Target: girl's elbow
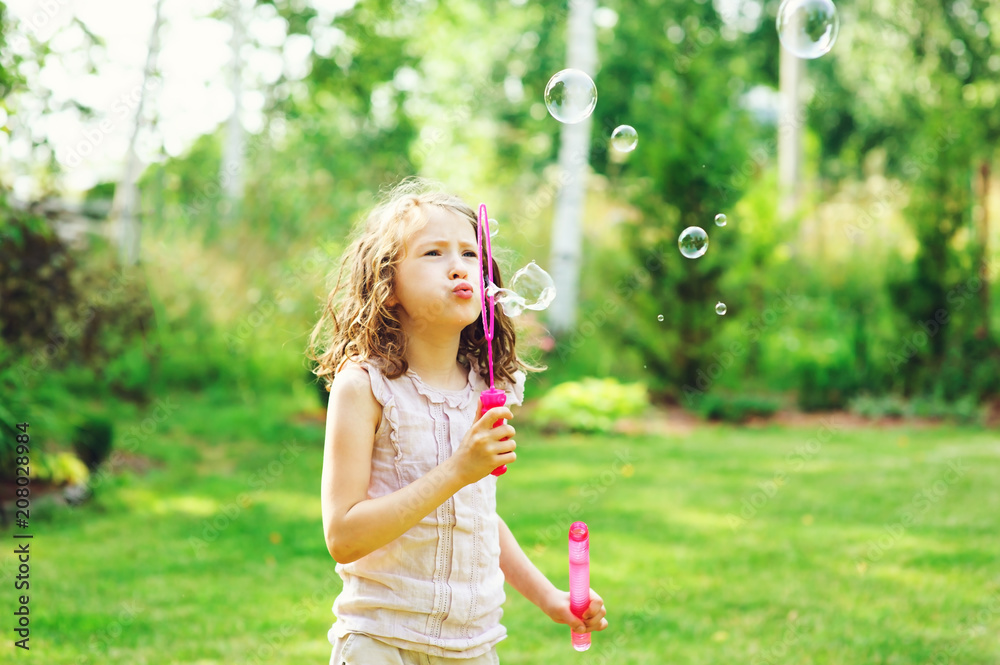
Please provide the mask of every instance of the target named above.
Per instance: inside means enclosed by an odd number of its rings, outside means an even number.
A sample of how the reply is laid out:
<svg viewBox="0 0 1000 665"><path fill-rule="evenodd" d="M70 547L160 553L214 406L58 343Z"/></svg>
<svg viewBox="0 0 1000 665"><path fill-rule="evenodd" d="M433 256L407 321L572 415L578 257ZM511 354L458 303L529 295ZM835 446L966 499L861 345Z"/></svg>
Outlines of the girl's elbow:
<svg viewBox="0 0 1000 665"><path fill-rule="evenodd" d="M340 564L347 564L356 561L360 556L356 549L350 546L350 543L344 542L342 539L327 537L327 545L328 551L333 559Z"/></svg>

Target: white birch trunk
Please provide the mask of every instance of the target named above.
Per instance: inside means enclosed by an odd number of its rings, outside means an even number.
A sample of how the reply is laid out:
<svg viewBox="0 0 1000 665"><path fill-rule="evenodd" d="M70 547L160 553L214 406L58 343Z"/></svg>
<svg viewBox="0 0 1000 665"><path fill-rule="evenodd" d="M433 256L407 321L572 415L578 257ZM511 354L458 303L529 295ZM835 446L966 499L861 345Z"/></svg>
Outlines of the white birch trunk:
<svg viewBox="0 0 1000 665"><path fill-rule="evenodd" d="M582 251L582 225L589 160L590 137L592 121L589 117L578 123L561 125L559 163L560 177L552 233L550 266L558 295L548 309L549 330L557 337L570 332L575 327ZM597 62L596 28L592 19L597 0L569 0L567 47L567 67L580 70L594 78Z"/></svg>
<svg viewBox="0 0 1000 665"><path fill-rule="evenodd" d="M804 67L802 60L790 53L784 48L780 48L779 65L779 80L781 103L781 109L778 126L778 167L779 193L779 216L783 219L787 219L793 214L799 203L800 190L802 150L802 132L804 121L800 87Z"/></svg>
<svg viewBox="0 0 1000 665"><path fill-rule="evenodd" d="M127 152L125 170L121 180L116 188L111 218L118 220L120 228L120 252L122 263L127 266L134 266L139 262L141 222L137 217L140 198L137 183L142 167L136 151L137 139L143 124L143 115L150 79L153 74L159 49L159 31L162 21L161 8L163 0L157 0L155 7L155 15L143 75L143 82L135 115L135 121Z"/></svg>
<svg viewBox="0 0 1000 665"><path fill-rule="evenodd" d="M227 224L238 218L241 212L245 178L244 171L245 131L240 118L242 107L242 63L240 51L244 41L244 26L242 2L235 0L232 5L230 18L233 30L231 41L232 59L230 66L230 88L234 103L233 111L228 120L225 147L219 175L220 185L225 197L227 205L223 219Z"/></svg>

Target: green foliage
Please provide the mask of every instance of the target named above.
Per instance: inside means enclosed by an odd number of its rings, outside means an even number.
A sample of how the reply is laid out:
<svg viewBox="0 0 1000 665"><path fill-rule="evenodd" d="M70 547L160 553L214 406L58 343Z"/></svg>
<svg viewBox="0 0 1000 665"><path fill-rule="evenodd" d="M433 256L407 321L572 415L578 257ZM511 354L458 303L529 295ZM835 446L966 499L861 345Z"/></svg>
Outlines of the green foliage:
<svg viewBox="0 0 1000 665"><path fill-rule="evenodd" d="M872 418L899 418L907 415L908 403L903 397L894 394L876 395L865 393L851 398L848 407L851 412L863 417Z"/></svg>
<svg viewBox="0 0 1000 665"><path fill-rule="evenodd" d="M695 404L695 409L704 419L736 423L743 423L755 417L764 418L770 417L780 409L780 402L766 397L754 395L740 395L732 396L710 393L697 400Z"/></svg>
<svg viewBox="0 0 1000 665"><path fill-rule="evenodd" d="M72 441L73 448L79 458L91 470L96 469L110 454L113 444L114 435L112 422L104 416L89 416L80 424L76 427Z"/></svg>
<svg viewBox="0 0 1000 665"><path fill-rule="evenodd" d="M857 375L854 367L849 358L843 355L836 355L825 361L818 358L803 358L796 368L799 380L797 397L799 406L805 411L817 411L843 408L859 388Z"/></svg>
<svg viewBox="0 0 1000 665"><path fill-rule="evenodd" d="M922 418L939 419L967 425L982 424L985 416L985 407L981 406L975 397L967 395L955 400L947 400L939 395L916 396L908 400L896 394L872 395L867 393L851 398L849 405L850 411L864 417L873 418Z"/></svg>
<svg viewBox="0 0 1000 665"><path fill-rule="evenodd" d="M71 285L70 274L74 268L74 260L65 244L60 240L44 220L33 215L11 210L0 194L0 335L7 343L24 352L30 352L49 344L48 336L55 327L59 309L75 307L78 299L76 291Z"/></svg>
<svg viewBox="0 0 1000 665"><path fill-rule="evenodd" d="M589 377L583 379L559 384L547 392L538 402L531 414L532 421L546 430L564 430L595 433L596 432L611 432L617 419L643 412L649 405L647 390L642 383L623 384L612 378L601 379Z"/></svg>
<svg viewBox="0 0 1000 665"><path fill-rule="evenodd" d="M34 480L48 482L57 485L77 485L85 483L90 476L87 466L78 458L71 453L63 451L52 454L42 451L38 451L33 455L29 476Z"/></svg>

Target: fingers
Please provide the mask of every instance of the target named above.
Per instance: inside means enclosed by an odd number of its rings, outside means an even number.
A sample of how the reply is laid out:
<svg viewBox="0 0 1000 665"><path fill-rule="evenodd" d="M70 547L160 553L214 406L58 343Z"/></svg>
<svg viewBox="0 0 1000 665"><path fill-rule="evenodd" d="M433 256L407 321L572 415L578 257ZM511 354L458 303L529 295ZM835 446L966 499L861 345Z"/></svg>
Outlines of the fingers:
<svg viewBox="0 0 1000 665"><path fill-rule="evenodd" d="M487 421L491 427L493 423L499 420L513 418L513 415L509 408L505 406L500 406L491 408L482 415L481 419Z"/></svg>
<svg viewBox="0 0 1000 665"><path fill-rule="evenodd" d="M608 625L606 618L606 609L600 596L591 589L591 602L589 607L583 614L581 618L585 626L584 632L592 632L604 630Z"/></svg>

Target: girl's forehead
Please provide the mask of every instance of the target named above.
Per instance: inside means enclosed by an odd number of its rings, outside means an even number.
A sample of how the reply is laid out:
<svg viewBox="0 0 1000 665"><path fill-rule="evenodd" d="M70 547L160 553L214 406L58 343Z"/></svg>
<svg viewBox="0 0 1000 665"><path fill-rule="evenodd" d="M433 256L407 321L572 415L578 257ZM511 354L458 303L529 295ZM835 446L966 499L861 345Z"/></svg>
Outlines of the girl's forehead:
<svg viewBox="0 0 1000 665"><path fill-rule="evenodd" d="M409 236L409 245L426 239L445 239L476 240L476 232L475 227L470 219L453 210L434 205L426 206L424 218Z"/></svg>

